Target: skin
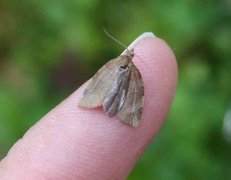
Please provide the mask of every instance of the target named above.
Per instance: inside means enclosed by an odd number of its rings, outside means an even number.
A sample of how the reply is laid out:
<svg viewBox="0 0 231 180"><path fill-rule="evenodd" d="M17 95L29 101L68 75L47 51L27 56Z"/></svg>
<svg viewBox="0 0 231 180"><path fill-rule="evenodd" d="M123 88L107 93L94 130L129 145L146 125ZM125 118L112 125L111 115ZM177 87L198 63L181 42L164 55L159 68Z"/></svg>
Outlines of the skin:
<svg viewBox="0 0 231 180"><path fill-rule="evenodd" d="M175 92L177 80L177 67L175 58L173 53L166 43L158 38L150 37L143 40L134 46L135 52L140 58L134 57L133 62L140 71L143 77L145 92L144 106L140 126L136 129L123 124L116 118L109 118L103 113L101 108L92 110L81 109L77 106L84 89L87 83L82 86L39 121L31 128L26 133L10 150L6 157L0 163L0 180L21 179L25 180L30 179L56 179L125 179L133 168L139 158L160 129L169 111Z"/></svg>

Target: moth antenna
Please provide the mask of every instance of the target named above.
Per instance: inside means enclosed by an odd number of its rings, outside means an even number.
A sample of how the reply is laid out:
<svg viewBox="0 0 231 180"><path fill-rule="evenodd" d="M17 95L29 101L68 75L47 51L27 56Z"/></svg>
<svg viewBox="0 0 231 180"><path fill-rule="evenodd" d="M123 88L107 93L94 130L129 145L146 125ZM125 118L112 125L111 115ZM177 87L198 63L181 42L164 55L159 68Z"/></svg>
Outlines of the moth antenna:
<svg viewBox="0 0 231 180"><path fill-rule="evenodd" d="M103 30L105 34L117 43L119 44L127 50L131 55L135 55L144 63L146 67L150 70L149 66L135 53L134 54L133 50L129 50L127 46L123 43L114 37L103 27Z"/></svg>
<svg viewBox="0 0 231 180"><path fill-rule="evenodd" d="M103 27L103 30L105 34L117 43L119 44L127 50L130 54L135 54L130 50L129 50L127 46L123 43L114 37Z"/></svg>

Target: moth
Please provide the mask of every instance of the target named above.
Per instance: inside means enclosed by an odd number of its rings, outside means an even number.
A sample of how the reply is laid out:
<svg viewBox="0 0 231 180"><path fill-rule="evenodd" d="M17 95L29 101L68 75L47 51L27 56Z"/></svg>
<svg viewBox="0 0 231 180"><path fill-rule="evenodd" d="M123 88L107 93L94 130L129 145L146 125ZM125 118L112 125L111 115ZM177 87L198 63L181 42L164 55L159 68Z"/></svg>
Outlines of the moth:
<svg viewBox="0 0 231 180"><path fill-rule="evenodd" d="M89 109L98 107L102 106L105 113L110 117L117 116L120 120L122 122L133 127L137 127L139 126L144 103L144 89L142 77L139 71L132 61L134 54L134 50L127 50L124 55L120 55L120 56L107 62L93 77L84 91L83 96L78 105L78 106L82 108Z"/></svg>

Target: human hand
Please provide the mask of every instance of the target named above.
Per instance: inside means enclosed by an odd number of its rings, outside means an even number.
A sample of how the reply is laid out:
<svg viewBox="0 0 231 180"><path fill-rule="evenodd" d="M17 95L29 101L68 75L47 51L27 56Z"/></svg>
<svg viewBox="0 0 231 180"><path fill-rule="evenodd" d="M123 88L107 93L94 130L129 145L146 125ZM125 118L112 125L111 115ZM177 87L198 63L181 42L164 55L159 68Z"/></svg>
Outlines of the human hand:
<svg viewBox="0 0 231 180"><path fill-rule="evenodd" d="M133 128L121 123L117 118L109 118L99 109L86 110L78 108L78 103L86 85L85 84L77 90L69 97L61 103L38 122L12 147L8 154L0 163L0 180L21 179L25 180L30 179L104 179L125 179L133 168L137 161L160 128L167 115L174 96L177 79L177 67L174 55L165 42L160 39L149 36L136 43L133 47L136 54L141 58L134 57L133 59L135 64L141 73L143 78L145 91L143 112L139 128Z"/></svg>

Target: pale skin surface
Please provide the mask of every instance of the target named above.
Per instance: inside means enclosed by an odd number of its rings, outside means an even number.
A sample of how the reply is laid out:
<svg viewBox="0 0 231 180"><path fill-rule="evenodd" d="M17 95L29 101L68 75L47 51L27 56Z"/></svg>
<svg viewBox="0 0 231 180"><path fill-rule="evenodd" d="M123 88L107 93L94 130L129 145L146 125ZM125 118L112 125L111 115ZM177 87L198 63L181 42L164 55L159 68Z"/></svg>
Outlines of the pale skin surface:
<svg viewBox="0 0 231 180"><path fill-rule="evenodd" d="M173 53L166 43L162 39L149 37L134 46L135 53L142 59L134 57L134 63L140 71L143 77L145 92L144 106L140 126L136 129L123 124L116 118L109 118L103 113L101 108L93 110L87 110L78 108L78 103L86 84L81 87L51 111L30 129L26 133L11 149L6 157L0 163L0 179L34 180L53 179L57 180L68 179L126 179L126 178L148 145L158 132L168 113L174 96L177 79L177 67L175 58Z"/></svg>

